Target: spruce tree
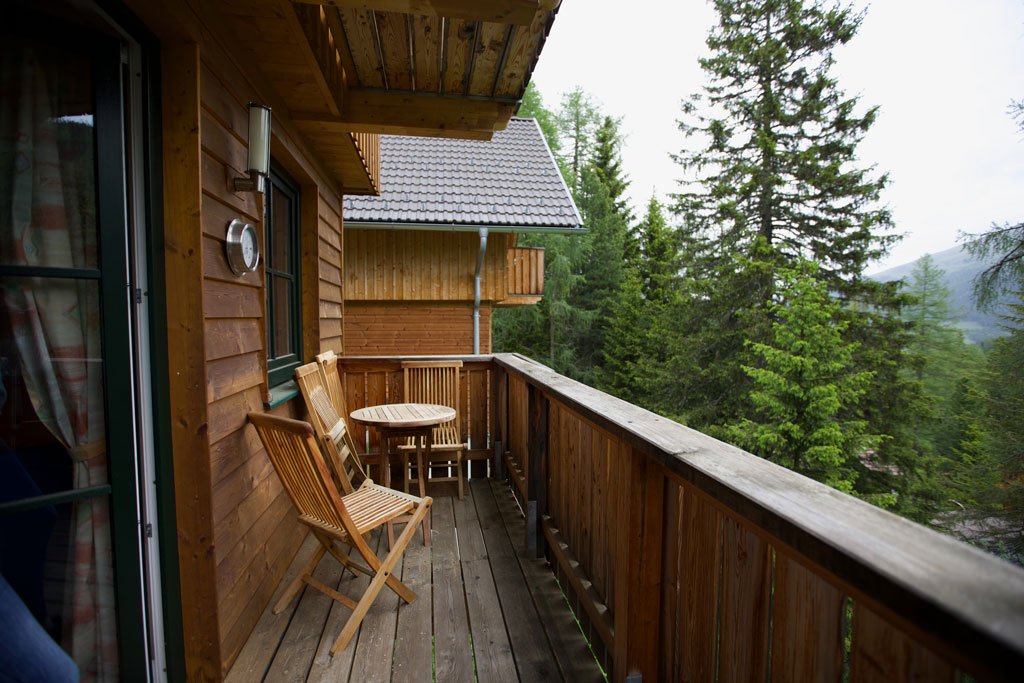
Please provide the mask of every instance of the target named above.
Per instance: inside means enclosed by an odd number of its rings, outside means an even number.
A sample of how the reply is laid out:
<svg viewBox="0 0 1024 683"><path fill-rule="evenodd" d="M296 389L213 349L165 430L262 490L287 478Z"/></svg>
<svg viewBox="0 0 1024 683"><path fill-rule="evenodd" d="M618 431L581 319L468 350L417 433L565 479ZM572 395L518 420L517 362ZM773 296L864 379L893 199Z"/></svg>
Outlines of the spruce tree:
<svg viewBox="0 0 1024 683"><path fill-rule="evenodd" d="M852 39L864 17L847 7L810 0L714 0L720 18L706 41L712 55L699 61L709 80L703 95L695 95L683 108L688 120L680 121L681 131L704 142L701 148L674 156L690 175L683 180L684 190L676 195L678 211L685 219L699 253L718 266L729 264L728 254L747 252L758 237L789 261L801 256L815 261L833 289L848 293L867 263L883 255L895 238L884 233L892 226L889 212L877 202L888 179L857 163L856 147L877 116L876 106L859 115L857 98L846 97L831 74L834 49ZM769 280L756 294L767 301L771 295Z"/></svg>
<svg viewBox="0 0 1024 683"><path fill-rule="evenodd" d="M877 443L877 437L868 436L866 422L849 417L866 392L871 377L870 372L856 370L852 362L856 344L842 340L847 323L838 315L839 304L831 297L825 284L817 278L817 265L801 260L795 268L779 267L775 301L769 306L774 321L769 341L749 344L757 363L741 368L754 382L749 398L754 409L752 418L743 418L727 426L723 432L728 439L766 458L844 491L853 492L860 465L859 457Z"/></svg>
<svg viewBox="0 0 1024 683"><path fill-rule="evenodd" d="M675 195L674 209L681 218L686 277L676 316L679 335L671 371L678 378L670 390L682 416L701 429L752 418L749 394L756 389L742 365L754 366L750 344L769 343L773 332L773 305L780 274L805 258L818 264L814 276L840 304L835 314L845 321L843 340L856 345L850 362L871 378L870 401L850 410L850 421L867 419L869 432L883 436L874 452L884 471L911 472L915 456L913 427L917 391L902 375L906 328L898 313L904 301L895 284L871 282L862 276L865 265L883 255L894 241L890 212L878 201L888 178L858 161L856 148L877 117L877 108L863 108L856 98L845 95L832 74L833 50L854 38L863 16L843 4L812 0L714 0L719 19L706 40L711 54L700 61L708 84L685 104L680 128L688 137L690 147L674 157L684 170L681 191ZM862 469L856 479L859 493L866 495L892 490L891 475L874 475L854 460L849 466Z"/></svg>

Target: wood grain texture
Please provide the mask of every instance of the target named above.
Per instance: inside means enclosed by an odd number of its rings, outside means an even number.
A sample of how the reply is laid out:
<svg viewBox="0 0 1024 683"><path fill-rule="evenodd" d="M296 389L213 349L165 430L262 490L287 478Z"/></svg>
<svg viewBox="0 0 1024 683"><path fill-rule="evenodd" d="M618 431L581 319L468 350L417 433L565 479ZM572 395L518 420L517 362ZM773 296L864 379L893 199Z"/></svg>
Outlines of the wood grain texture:
<svg viewBox="0 0 1024 683"><path fill-rule="evenodd" d="M439 498L432 509L432 542L433 566L432 570L435 656L435 680L458 681L473 681L475 671L469 647L469 625L466 606L466 595L462 583L462 570L459 557L454 514L450 498Z"/></svg>
<svg viewBox="0 0 1024 683"><path fill-rule="evenodd" d="M723 523L723 540L722 544L723 564L721 594L719 680L740 682L753 680L764 681L767 669L772 552L769 546L758 536L733 520L725 519Z"/></svg>
<svg viewBox="0 0 1024 683"><path fill-rule="evenodd" d="M423 355L472 353L472 304L434 302L390 304L383 304L349 301L345 304L344 333L346 353L353 355ZM481 350L489 350L491 343L491 308L483 305L480 312Z"/></svg>
<svg viewBox="0 0 1024 683"><path fill-rule="evenodd" d="M842 614L843 596L837 588L815 574L798 561L780 554L776 558L774 587L772 639L771 644L771 681L835 681L839 679L842 657Z"/></svg>
<svg viewBox="0 0 1024 683"><path fill-rule="evenodd" d="M512 354L494 354L494 361L514 377L542 388L555 401L571 408L635 449L648 454L673 477L716 501L716 505L755 529L779 550L796 549L815 573L857 598L858 592L893 611L901 629L926 646L949 657L956 666L998 678L1024 666L1024 573L979 551L674 422L559 375L535 361Z"/></svg>
<svg viewBox="0 0 1024 683"><path fill-rule="evenodd" d="M474 232L409 231L354 229L345 233L345 265L346 299L350 301L474 301L473 276L479 252L479 236ZM497 301L506 298L507 245L510 237L502 232L489 235L481 284L482 301Z"/></svg>
<svg viewBox="0 0 1024 683"><path fill-rule="evenodd" d="M929 649L914 641L864 604L857 604L854 608L850 681L880 683L884 681L952 683L957 678L955 669Z"/></svg>
<svg viewBox="0 0 1024 683"><path fill-rule="evenodd" d="M174 369L169 387L179 562L186 676L191 680L219 680L221 673L221 648L217 618L210 618L208 606L218 604L213 545L209 450L207 438L206 377L203 330L203 299L195 296L182 297L172 288L166 288L168 366ZM200 137L199 50L197 44L165 44L162 53L164 240L165 273L168 281L199 283L203 278L201 215Z"/></svg>

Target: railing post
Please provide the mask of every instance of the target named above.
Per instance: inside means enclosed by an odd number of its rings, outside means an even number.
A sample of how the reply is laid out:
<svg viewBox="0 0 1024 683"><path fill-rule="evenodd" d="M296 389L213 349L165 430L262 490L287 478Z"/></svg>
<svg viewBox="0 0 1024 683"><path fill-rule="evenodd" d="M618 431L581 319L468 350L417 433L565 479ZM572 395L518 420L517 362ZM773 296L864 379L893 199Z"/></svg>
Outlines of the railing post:
<svg viewBox="0 0 1024 683"><path fill-rule="evenodd" d="M491 374L491 422L493 458L492 462L491 477L503 482L506 478L504 460L504 453L507 440L508 409L507 390L507 372L492 361Z"/></svg>
<svg viewBox="0 0 1024 683"><path fill-rule="evenodd" d="M621 549L624 572L617 576L614 623L615 627L613 680L620 681L647 680L659 680L658 656L661 639L661 618L665 476L659 465L643 453L631 450L628 482L622 482L627 491L625 513L629 519Z"/></svg>
<svg viewBox="0 0 1024 683"><path fill-rule="evenodd" d="M526 545L529 556L536 558L544 557L546 549L541 523L542 518L547 512L548 431L549 400L538 387L530 385L528 391L528 412L529 420L528 443L528 465L526 527Z"/></svg>

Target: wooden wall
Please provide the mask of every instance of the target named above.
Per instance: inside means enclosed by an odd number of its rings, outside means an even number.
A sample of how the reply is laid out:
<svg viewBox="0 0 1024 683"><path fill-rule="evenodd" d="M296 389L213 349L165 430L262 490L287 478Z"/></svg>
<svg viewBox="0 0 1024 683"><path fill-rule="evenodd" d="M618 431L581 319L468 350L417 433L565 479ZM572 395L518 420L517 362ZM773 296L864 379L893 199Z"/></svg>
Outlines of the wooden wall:
<svg viewBox="0 0 1024 683"><path fill-rule="evenodd" d="M350 356L403 355L436 355L469 354L473 352L472 320L473 302L365 302L348 300L344 320L345 353ZM491 305L482 303L480 313L480 353L491 353Z"/></svg>
<svg viewBox="0 0 1024 683"><path fill-rule="evenodd" d="M353 229L345 233L345 255L346 301L472 301L474 297L473 279L479 250L479 235L467 232L415 231ZM484 301L500 301L506 297L506 253L510 244L511 234L493 232L488 238L485 266L481 284L481 296Z"/></svg>
<svg viewBox="0 0 1024 683"><path fill-rule="evenodd" d="M341 199L337 180L329 176L294 130L283 105L259 74L248 68L210 30L199 10L180 4L132 3L132 7L160 38L163 79L165 247L171 411L186 673L189 680L220 680L237 655L306 535L253 428L247 422L247 412L265 410L268 396L264 321L265 301L262 272L237 277L228 269L223 240L229 220L237 217L258 226L262 235L262 197L233 191L232 179L243 175L247 154L247 101L267 102L274 108L272 156L300 185L302 275L303 357L308 360L321 350L343 351L343 304ZM301 399L293 399L273 409L278 414L301 417Z"/></svg>

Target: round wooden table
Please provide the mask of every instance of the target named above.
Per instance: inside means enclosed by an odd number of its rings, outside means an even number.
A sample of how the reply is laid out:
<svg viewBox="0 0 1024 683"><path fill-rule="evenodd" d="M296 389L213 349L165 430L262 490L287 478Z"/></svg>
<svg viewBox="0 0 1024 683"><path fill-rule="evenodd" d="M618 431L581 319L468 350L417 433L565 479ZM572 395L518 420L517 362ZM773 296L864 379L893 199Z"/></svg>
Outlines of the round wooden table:
<svg viewBox="0 0 1024 683"><path fill-rule="evenodd" d="M454 409L444 405L412 403L403 403L371 406L352 411L350 415L355 422L377 429L380 435L382 459L383 486L391 487L390 444L393 439L413 437L416 447L418 488L420 497L425 496L425 479L431 451L433 427L455 419L456 413ZM424 545L429 545L430 533L430 513L423 520ZM388 539L390 548L394 539L392 523L401 523L404 518L397 518L388 523ZM408 494L408 461L403 457L403 480Z"/></svg>

